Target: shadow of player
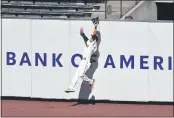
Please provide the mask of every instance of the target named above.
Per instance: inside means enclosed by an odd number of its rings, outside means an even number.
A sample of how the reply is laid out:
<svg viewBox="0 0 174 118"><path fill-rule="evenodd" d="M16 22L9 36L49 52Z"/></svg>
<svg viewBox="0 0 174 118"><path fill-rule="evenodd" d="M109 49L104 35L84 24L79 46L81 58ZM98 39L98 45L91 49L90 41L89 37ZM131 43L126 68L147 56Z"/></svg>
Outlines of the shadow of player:
<svg viewBox="0 0 174 118"><path fill-rule="evenodd" d="M80 99L77 101L79 102L71 106L75 106L81 104L96 104L94 103L95 101L95 97L93 94L91 98L89 98L89 94L90 95L92 91L90 87L89 82L85 81L83 81L81 85L81 86L78 99ZM97 43L98 47L97 51L93 54L91 60L92 62L91 67L86 73L86 74L89 78L93 78L93 76L95 72L98 67L98 60L100 55L99 51L99 47L101 40L101 35L99 31L97 31L98 38L98 42Z"/></svg>

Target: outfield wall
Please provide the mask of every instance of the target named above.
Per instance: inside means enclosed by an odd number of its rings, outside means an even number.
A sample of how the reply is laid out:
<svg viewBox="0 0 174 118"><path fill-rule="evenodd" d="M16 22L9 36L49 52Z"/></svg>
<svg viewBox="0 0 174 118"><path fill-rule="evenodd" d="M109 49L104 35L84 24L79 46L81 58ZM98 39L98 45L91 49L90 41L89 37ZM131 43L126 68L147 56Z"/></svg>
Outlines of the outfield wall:
<svg viewBox="0 0 174 118"><path fill-rule="evenodd" d="M63 91L68 87L80 61L82 52L85 45L83 40L79 33L80 27L83 27L86 34L89 38L92 32L93 26L92 21L48 20L3 19L2 24L2 96L17 96L37 98L75 99L89 99L104 100L127 101L158 101L169 102L173 101L173 23L167 23L155 22L151 23L145 22L127 22L101 21L99 28L101 36L101 42L99 46L99 52L97 52L98 57L92 57L96 62L92 63L92 68L88 71L87 75L96 79L95 88L91 91L88 84L80 79L76 87L76 92L67 94Z"/></svg>

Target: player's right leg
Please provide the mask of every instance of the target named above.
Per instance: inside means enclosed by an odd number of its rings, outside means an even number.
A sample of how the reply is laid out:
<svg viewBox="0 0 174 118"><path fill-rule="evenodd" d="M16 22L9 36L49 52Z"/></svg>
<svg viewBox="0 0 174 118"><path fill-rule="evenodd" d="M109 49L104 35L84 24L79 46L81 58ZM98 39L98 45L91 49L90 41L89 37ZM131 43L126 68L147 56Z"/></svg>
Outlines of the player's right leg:
<svg viewBox="0 0 174 118"><path fill-rule="evenodd" d="M93 78L89 78L88 75L87 77L85 73L87 72L91 65L92 64L88 61L87 60L84 66L83 71L80 71L79 73L79 77L83 79L85 81L89 82L90 88L92 89L94 85L95 79Z"/></svg>
<svg viewBox="0 0 174 118"><path fill-rule="evenodd" d="M69 92L75 92L75 87L79 79L79 73L83 72L85 68L84 67L86 62L85 62L82 60L79 65L79 67L78 67L76 72L74 76L70 85L70 86L64 91L68 93Z"/></svg>
<svg viewBox="0 0 174 118"><path fill-rule="evenodd" d="M64 91L68 93L69 92L75 92L75 88L76 84L77 83L79 78L79 73L80 67L79 65L78 69L77 69L75 74L72 80L70 86Z"/></svg>

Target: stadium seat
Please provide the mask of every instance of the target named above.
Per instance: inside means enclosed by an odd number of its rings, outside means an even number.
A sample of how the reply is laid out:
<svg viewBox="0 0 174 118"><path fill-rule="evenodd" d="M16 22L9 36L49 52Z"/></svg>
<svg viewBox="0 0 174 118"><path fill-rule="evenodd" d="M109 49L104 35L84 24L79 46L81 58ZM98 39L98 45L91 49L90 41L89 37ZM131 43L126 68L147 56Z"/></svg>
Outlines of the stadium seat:
<svg viewBox="0 0 174 118"><path fill-rule="evenodd" d="M13 18L16 14L19 15L25 15L24 17L33 15L33 17L37 16L50 16L47 18L50 18L56 16L60 16L70 18L90 18L99 16L101 19L105 19L105 11L108 10L107 15L109 20L110 19L116 19L120 14L120 10L119 6L120 4L119 2L121 1L110 2L110 6L109 3L106 9L105 6L104 0L2 0L2 4L1 5L2 9L1 13L5 15L5 14L9 16L11 14ZM124 4L123 6L123 11L126 11L128 5L124 7Z"/></svg>

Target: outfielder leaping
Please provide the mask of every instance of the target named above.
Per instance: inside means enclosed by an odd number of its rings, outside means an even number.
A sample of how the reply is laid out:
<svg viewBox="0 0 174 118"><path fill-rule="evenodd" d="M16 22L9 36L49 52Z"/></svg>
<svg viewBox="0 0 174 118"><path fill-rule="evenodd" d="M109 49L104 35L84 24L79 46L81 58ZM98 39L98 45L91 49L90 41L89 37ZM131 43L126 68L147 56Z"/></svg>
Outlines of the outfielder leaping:
<svg viewBox="0 0 174 118"><path fill-rule="evenodd" d="M97 27L98 23L93 24L95 25L95 27L93 31L93 34L92 34L90 39L87 38L83 31L83 28L80 29L80 34L83 38L85 42L86 46L84 48L83 56L78 68L75 74L71 84L70 85L67 90L64 91L67 92L72 92L76 91L74 90L75 86L78 81L79 78L81 78L86 81L88 81L91 89L93 88L94 82L95 80L92 78L88 78L85 73L86 73L89 68L90 68L91 64L90 60L92 55L97 49L98 48L97 45L98 38L96 32L97 34Z"/></svg>

